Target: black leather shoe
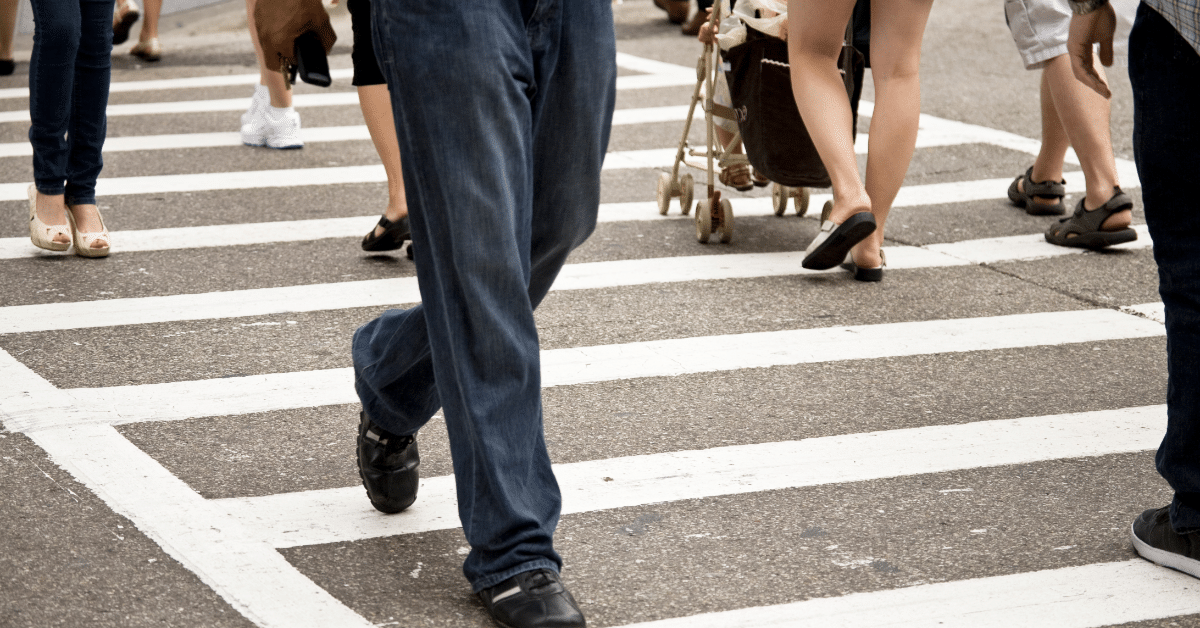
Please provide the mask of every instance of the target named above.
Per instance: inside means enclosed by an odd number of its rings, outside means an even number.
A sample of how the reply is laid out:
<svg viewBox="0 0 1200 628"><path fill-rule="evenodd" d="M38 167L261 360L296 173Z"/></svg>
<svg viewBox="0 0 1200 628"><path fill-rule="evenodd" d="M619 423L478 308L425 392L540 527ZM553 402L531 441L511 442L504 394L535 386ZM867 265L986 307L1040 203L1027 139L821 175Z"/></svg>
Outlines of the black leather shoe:
<svg viewBox="0 0 1200 628"><path fill-rule="evenodd" d="M499 625L506 628L586 628L586 621L574 599L561 582L559 574L549 569L539 569L520 573L492 587L482 590L478 594L490 616Z"/></svg>
<svg viewBox="0 0 1200 628"><path fill-rule="evenodd" d="M377 224L384 229L379 236L375 236L374 229L362 239L362 250L367 251L387 251L399 249L405 241L412 239L407 215L394 221L387 220L386 216L382 216Z"/></svg>
<svg viewBox="0 0 1200 628"><path fill-rule="evenodd" d="M359 433L357 441L357 464L360 476L372 505L379 511L390 514L401 512L415 502L419 480L419 455L414 436L396 436L375 425L361 411Z"/></svg>

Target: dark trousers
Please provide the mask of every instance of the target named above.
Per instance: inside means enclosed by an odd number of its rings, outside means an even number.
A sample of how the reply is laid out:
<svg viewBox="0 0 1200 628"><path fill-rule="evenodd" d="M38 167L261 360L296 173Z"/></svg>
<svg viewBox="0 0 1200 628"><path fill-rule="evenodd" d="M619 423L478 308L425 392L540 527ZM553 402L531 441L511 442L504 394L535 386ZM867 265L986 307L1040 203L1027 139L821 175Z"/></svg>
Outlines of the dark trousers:
<svg viewBox="0 0 1200 628"><path fill-rule="evenodd" d="M1193 187L1200 158L1200 56L1161 15L1143 3L1139 8L1129 43L1129 70L1134 96L1134 152L1143 191L1143 204L1159 270L1160 290L1166 313L1168 372L1168 430L1156 456L1157 469L1175 491L1170 513L1174 530L1181 533L1200 529L1200 203Z"/></svg>
<svg viewBox="0 0 1200 628"><path fill-rule="evenodd" d="M594 230L600 198L600 177L615 101L615 34L608 0L473 0L440 4L416 0L376 0L371 4L376 52L389 89L399 138L421 304L408 310L390 310L357 330L352 345L357 390L369 419L394 434L415 434L442 406L453 460L460 520L471 547L463 571L477 592L524 571L561 566L552 541L562 502L543 434L540 351L533 311L547 293L568 255Z"/></svg>
<svg viewBox="0 0 1200 628"><path fill-rule="evenodd" d="M29 78L31 126L28 135L33 148L33 168L37 190L48 195L65 194L67 204L95 204L95 185L103 164L101 153L106 133L106 115L111 71L112 21L114 6L112 0L32 0L35 28Z"/></svg>

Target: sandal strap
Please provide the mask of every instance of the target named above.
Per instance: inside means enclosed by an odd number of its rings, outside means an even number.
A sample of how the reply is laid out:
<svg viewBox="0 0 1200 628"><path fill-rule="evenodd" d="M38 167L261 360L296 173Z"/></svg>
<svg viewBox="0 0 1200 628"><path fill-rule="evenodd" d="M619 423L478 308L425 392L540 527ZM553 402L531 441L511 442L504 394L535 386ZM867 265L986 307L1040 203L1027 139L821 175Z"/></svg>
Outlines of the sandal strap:
<svg viewBox="0 0 1200 628"><path fill-rule="evenodd" d="M377 224L385 230L386 230L396 223L386 218L386 215L380 217L380 219Z"/></svg>
<svg viewBox="0 0 1200 628"><path fill-rule="evenodd" d="M1032 165L1027 171L1025 175L1024 194L1028 196L1032 196L1061 199L1065 197L1065 179L1059 182L1051 181L1046 181L1038 182L1033 180L1032 175Z"/></svg>
<svg viewBox="0 0 1200 628"><path fill-rule="evenodd" d="M1080 199L1072 216L1060 219L1059 237L1064 237L1074 233L1078 235L1100 231L1103 223L1110 217L1119 212L1132 209L1133 205L1132 199L1118 187L1114 187L1114 195L1105 203L1096 209L1090 210L1085 209L1085 197Z"/></svg>

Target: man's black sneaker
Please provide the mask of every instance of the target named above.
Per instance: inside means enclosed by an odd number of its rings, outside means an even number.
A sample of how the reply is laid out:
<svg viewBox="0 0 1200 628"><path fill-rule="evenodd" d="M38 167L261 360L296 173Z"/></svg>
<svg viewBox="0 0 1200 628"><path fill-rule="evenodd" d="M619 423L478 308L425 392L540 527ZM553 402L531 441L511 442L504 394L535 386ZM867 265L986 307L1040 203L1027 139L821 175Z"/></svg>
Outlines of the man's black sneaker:
<svg viewBox="0 0 1200 628"><path fill-rule="evenodd" d="M548 569L539 569L520 573L492 587L482 590L478 594L490 616L499 625L505 628L585 628L586 621L574 599L561 582L558 572Z"/></svg>
<svg viewBox="0 0 1200 628"><path fill-rule="evenodd" d="M396 436L375 425L361 411L359 432L357 442L357 464L360 476L372 505L378 510L385 513L397 513L409 507L416 499L419 480L419 457L415 436Z"/></svg>
<svg viewBox="0 0 1200 628"><path fill-rule="evenodd" d="M1137 552L1144 558L1160 565L1172 568L1196 577L1200 579L1200 531L1195 531L1185 534L1176 534L1171 525L1168 507L1144 511L1132 525L1132 542Z"/></svg>

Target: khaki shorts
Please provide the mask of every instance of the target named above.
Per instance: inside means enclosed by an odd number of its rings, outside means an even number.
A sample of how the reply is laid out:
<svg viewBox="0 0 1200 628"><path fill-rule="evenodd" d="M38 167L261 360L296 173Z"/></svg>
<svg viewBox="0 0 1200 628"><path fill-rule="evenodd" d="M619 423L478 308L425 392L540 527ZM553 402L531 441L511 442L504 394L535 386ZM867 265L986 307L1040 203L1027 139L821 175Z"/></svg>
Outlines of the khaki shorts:
<svg viewBox="0 0 1200 628"><path fill-rule="evenodd" d="M1015 43L1026 68L1030 70L1042 68L1048 60L1067 53L1067 42L1070 20L1072 14L1067 0L1005 0L1006 19Z"/></svg>

